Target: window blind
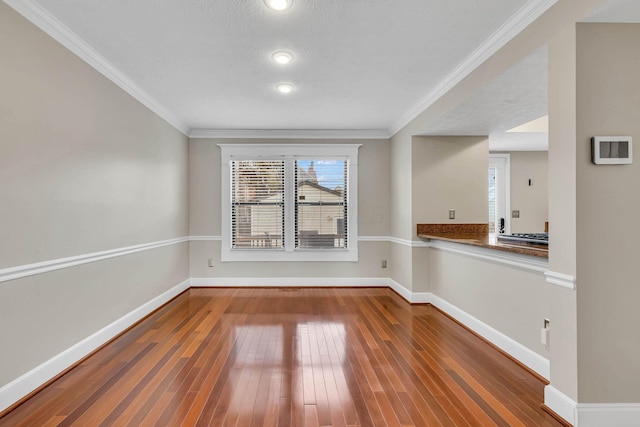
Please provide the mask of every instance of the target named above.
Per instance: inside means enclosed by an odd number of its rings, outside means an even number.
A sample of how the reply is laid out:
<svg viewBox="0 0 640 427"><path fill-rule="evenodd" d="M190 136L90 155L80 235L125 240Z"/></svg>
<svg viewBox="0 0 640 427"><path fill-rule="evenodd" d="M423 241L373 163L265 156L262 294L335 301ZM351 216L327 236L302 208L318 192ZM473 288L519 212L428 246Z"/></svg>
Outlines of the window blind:
<svg viewBox="0 0 640 427"><path fill-rule="evenodd" d="M232 249L284 249L284 161L248 161L231 161L231 241Z"/></svg>

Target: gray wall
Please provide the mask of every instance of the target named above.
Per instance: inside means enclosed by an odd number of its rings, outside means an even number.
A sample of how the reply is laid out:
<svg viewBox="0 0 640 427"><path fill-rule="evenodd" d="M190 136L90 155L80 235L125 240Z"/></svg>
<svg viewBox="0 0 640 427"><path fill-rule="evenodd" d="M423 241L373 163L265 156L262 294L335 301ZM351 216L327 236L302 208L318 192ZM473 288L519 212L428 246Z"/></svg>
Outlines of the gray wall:
<svg viewBox="0 0 640 427"><path fill-rule="evenodd" d="M511 233L543 232L545 223L548 219L548 153L544 151L515 151L510 153L510 192L511 210L520 210L520 218L511 218ZM528 186L531 178L532 185Z"/></svg>
<svg viewBox="0 0 640 427"><path fill-rule="evenodd" d="M549 357L548 350L540 342L539 332L543 319L549 316L548 289L542 274L463 255L432 248L413 248L412 269L412 291L417 292L430 292L468 313L544 357ZM414 228L416 223L488 223L488 138L483 136L430 136L413 138L412 151L412 207ZM448 211L451 207L456 209L456 220L448 220Z"/></svg>
<svg viewBox="0 0 640 427"><path fill-rule="evenodd" d="M191 251L191 276L199 278L208 277L388 277L388 270L381 268L380 260L389 260L389 243L385 241L374 242L366 241L359 242L359 262L220 262L220 241L192 241L190 245ZM221 236L221 191L220 150L219 143L252 143L261 142L282 143L282 140L192 139L190 143L190 235L195 236ZM355 143L362 144L359 150L358 167L358 232L360 236L389 236L389 204L390 200L389 185L389 142L385 140L307 140L305 141L291 141L297 143ZM214 268L208 267L208 258L214 258Z"/></svg>
<svg viewBox="0 0 640 427"><path fill-rule="evenodd" d="M363 141L360 166L360 235L395 236L396 242L360 242L360 263L336 263L219 265L219 242L195 242L179 244L21 279L0 283L0 333L4 346L0 356L0 386L7 383L188 277L264 276L391 277L409 290L430 290L539 353L547 355L537 342L539 317L549 315L552 321L551 385L578 402L640 402L637 326L640 320L635 303L640 298L633 258L639 235L634 227L639 174L637 165L598 167L589 164L588 137L604 134L627 134L640 139L637 89L640 39L637 25L580 25L577 41L575 22L605 0L562 0L457 85L387 141ZM0 269L182 236L220 234L219 152L215 143L235 141L188 140L184 136L0 2L0 153ZM413 139L431 122L536 49L549 42L549 218L552 232L550 270L579 278L577 291L543 284L537 275L429 249L410 247L419 213L426 212L414 179ZM389 271L379 269L379 259L390 259ZM205 266L209 256L217 261L213 270Z"/></svg>
<svg viewBox="0 0 640 427"><path fill-rule="evenodd" d="M640 162L637 155L632 165L597 166L590 163L590 137L598 135L629 135L633 137L637 154L640 137L640 24L579 24L577 30L577 224L578 389L579 402L640 402L640 334L637 329L640 324L640 292L638 268L638 243L640 239L640 229L637 225L640 206Z"/></svg>
<svg viewBox="0 0 640 427"><path fill-rule="evenodd" d="M424 136L413 138L411 162L412 182L412 214L413 236L416 232L416 223L488 223L488 138L484 136ZM456 220L448 220L448 209L456 209Z"/></svg>
<svg viewBox="0 0 640 427"><path fill-rule="evenodd" d="M391 175L392 207L390 220L392 237L400 240L391 244L391 257L399 263L390 271L393 279L411 291L416 286L421 289L429 289L431 284L424 285L425 277L414 277L414 264L424 258L411 255L424 249L407 246L401 240L412 239L413 223L407 215L407 207L413 203L412 197L411 144L413 136L422 134L430 123L473 94L538 48L549 44L549 109L550 121L549 144L549 218L552 235L549 267L551 271L576 277L576 162L575 51L575 24L607 0L563 0L558 2L440 98L393 135L391 139ZM541 283L547 288L548 302L552 325L550 355L552 385L572 399L577 400L577 314L576 291ZM485 320L481 306L474 307L474 300L463 306L473 313L480 313L480 320ZM522 298L517 292L511 298ZM517 335L530 333L524 329ZM434 264L420 269L435 268ZM539 313L545 312L546 308L541 307Z"/></svg>
<svg viewBox="0 0 640 427"><path fill-rule="evenodd" d="M540 341L540 330L544 319L550 316L550 289L545 282L544 274L538 272L526 271L515 267L493 263L463 255L430 248L425 258L429 260L430 270L429 274L430 290L436 295L546 358L550 357L549 350Z"/></svg>
<svg viewBox="0 0 640 427"><path fill-rule="evenodd" d="M0 3L0 148L0 269L186 236L188 232L188 140L167 123L4 4ZM3 342L0 357L0 387L188 278L188 244L182 243L20 279L0 283L0 336Z"/></svg>

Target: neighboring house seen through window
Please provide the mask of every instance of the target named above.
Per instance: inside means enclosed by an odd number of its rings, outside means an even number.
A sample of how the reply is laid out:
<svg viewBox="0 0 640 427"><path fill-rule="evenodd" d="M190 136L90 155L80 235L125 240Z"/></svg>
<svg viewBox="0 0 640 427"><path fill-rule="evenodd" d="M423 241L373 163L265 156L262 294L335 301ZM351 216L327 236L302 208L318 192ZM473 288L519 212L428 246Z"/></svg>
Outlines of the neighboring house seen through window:
<svg viewBox="0 0 640 427"><path fill-rule="evenodd" d="M359 145L331 144L221 144L222 154L223 233L222 261L357 261L357 154Z"/></svg>

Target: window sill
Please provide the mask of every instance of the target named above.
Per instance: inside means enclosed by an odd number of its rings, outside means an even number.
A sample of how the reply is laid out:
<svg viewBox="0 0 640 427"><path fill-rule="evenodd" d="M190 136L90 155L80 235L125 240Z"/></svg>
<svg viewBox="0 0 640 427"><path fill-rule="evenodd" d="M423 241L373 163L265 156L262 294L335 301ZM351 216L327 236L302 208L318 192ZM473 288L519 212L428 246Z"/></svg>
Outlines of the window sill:
<svg viewBox="0 0 640 427"><path fill-rule="evenodd" d="M302 249L291 252L280 250L222 250L221 257L222 262L358 262L358 253L357 249L346 249L342 250L326 249Z"/></svg>

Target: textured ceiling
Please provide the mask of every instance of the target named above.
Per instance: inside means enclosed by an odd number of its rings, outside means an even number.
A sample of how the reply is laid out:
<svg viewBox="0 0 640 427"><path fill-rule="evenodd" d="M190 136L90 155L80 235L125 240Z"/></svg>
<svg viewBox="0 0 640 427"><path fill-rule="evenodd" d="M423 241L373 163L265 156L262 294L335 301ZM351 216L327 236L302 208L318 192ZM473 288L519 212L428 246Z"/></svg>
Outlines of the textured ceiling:
<svg viewBox="0 0 640 427"><path fill-rule="evenodd" d="M421 133L425 135L489 135L489 146L491 151L548 151L548 132L518 133L506 133L507 130L543 116L548 113L547 94L548 75L547 70L548 61L546 46L533 53L446 113L426 126ZM611 0L596 10L583 22L640 23L640 0Z"/></svg>
<svg viewBox="0 0 640 427"><path fill-rule="evenodd" d="M603 23L607 22L612 23L640 23L640 1L636 0L611 0L595 11L591 16L584 20L584 22L599 22Z"/></svg>
<svg viewBox="0 0 640 427"><path fill-rule="evenodd" d="M524 5L527 0L295 0L292 8L280 13L267 9L262 0L136 0L34 0L190 129L367 129L388 129L413 107ZM294 62L286 67L276 65L270 58L273 51L288 49L296 56ZM284 97L275 91L275 85L283 80L295 84L294 92Z"/></svg>
<svg viewBox="0 0 640 427"><path fill-rule="evenodd" d="M537 50L496 78L458 105L425 127L420 134L427 135L489 135L489 143L491 151L536 151L548 149L548 133L507 133L508 130L541 117L547 114L548 55L546 46Z"/></svg>

